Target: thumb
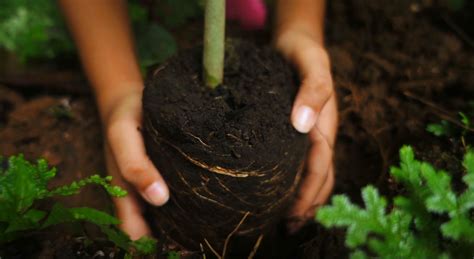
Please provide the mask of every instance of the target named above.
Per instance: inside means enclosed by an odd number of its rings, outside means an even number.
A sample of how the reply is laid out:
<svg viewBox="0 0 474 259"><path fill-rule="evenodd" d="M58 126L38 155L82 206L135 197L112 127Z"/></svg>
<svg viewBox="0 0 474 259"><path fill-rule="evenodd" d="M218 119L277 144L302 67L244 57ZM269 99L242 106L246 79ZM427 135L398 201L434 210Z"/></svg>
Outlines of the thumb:
<svg viewBox="0 0 474 259"><path fill-rule="evenodd" d="M319 113L333 94L332 80L329 71L326 75L309 76L303 80L303 81L295 100L291 116L291 121L295 129L301 133L308 133L314 126L317 122Z"/></svg>

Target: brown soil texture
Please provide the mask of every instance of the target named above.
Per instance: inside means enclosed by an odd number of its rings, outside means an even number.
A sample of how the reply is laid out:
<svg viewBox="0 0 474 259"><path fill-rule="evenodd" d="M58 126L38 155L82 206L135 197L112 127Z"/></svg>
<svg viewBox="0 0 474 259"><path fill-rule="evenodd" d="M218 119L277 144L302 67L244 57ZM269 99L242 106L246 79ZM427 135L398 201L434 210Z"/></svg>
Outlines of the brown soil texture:
<svg viewBox="0 0 474 259"><path fill-rule="evenodd" d="M444 119L457 124L458 118L457 112L472 110L470 103L474 98L474 50L472 24L473 3L467 0L464 10L455 12L431 1L420 1L404 0L395 2L386 0L335 0L329 2L327 17L327 45L331 57L335 85L338 98L340 118L339 132L335 152L335 162L337 171L335 193L348 193L352 200L360 202L360 188L370 183L380 188L386 196L392 196L398 193L398 188L391 183L388 173L389 166L397 161L397 151L402 144L415 144L419 156L435 162L438 167L456 170L449 157L460 155L456 148L452 148L453 140L442 141L434 138L425 132L426 124ZM66 182L97 171L104 172L99 121L90 95L71 93L68 87L63 88L56 82L54 89L43 88L18 88L8 85L0 87L0 155L23 153L30 159L45 157L59 169L59 181ZM309 223L298 235L273 242L272 247L286 247L288 251L280 254L282 258L347 258L342 230L325 230L314 223ZM110 201L100 191L91 189L92 194L86 192L70 203L103 208L110 207ZM30 252L22 246L17 249L25 253L22 258L35 257L50 248L45 238ZM64 117L62 112L50 112L52 107L58 106L74 115ZM69 240L60 236L48 240ZM447 154L444 159L437 159L438 154Z"/></svg>
<svg viewBox="0 0 474 259"><path fill-rule="evenodd" d="M205 239L216 251L223 251L226 238L238 226L240 221L247 215L235 234L236 238L246 236L250 241L247 249L241 244L236 249L243 256L249 254L259 235L264 234L281 218L292 201L303 170L306 152L309 141L306 135L298 133L291 125L289 118L298 85L290 66L271 48L257 48L254 44L238 41L228 41L227 48L224 84L212 91L200 81L202 47L186 51L155 70L146 84L143 100L144 114L144 136L148 154L170 188L170 201L162 207L151 209L158 226L173 239L188 249L200 251L200 244L205 244Z"/></svg>

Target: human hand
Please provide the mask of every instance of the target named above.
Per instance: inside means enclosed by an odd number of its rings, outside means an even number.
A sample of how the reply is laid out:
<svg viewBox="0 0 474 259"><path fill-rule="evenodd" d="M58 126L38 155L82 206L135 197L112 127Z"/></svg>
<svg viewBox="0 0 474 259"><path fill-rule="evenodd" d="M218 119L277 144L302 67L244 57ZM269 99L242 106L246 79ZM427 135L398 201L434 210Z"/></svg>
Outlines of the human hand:
<svg viewBox="0 0 474 259"><path fill-rule="evenodd" d="M276 43L278 48L283 54L288 59L296 66L300 74L301 85L293 106L291 121L296 130L302 133L309 133L311 144L307 160L307 171L303 179L295 202L289 214L290 220L288 224L288 231L293 234L309 219L314 217L315 211L318 207L325 203L332 191L335 179L333 161L333 150L337 129L337 107L330 69L329 57L324 47L302 31L292 31L280 37Z"/></svg>
<svg viewBox="0 0 474 259"><path fill-rule="evenodd" d="M130 193L126 197L120 198L114 198L116 213L121 222L120 227L134 240L150 233L149 227L143 217L140 196L153 205L160 206L167 202L169 195L169 191L163 179L146 154L143 139L139 129L141 127L142 97L142 90L138 88L117 99L107 110L107 115L102 117L106 134L105 155L107 168L109 173L113 178L114 183L126 189Z"/></svg>

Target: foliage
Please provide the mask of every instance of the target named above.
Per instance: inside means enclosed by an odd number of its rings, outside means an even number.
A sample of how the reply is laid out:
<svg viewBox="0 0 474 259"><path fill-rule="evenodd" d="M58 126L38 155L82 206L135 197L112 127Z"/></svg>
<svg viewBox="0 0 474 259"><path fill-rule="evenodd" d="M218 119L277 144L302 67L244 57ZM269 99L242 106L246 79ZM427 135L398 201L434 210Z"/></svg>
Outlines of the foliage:
<svg viewBox="0 0 474 259"><path fill-rule="evenodd" d="M452 136L453 134L453 130L452 126L448 121L444 120L443 120L438 123L432 123L427 126L426 130L434 135L439 137L444 136Z"/></svg>
<svg viewBox="0 0 474 259"><path fill-rule="evenodd" d="M61 20L58 9L54 1L46 0L37 0L33 1L25 0L3 0L0 4L0 46L9 51L14 53L23 61L33 58L43 58L47 59L54 58L60 54L72 51L73 46L63 22Z"/></svg>
<svg viewBox="0 0 474 259"><path fill-rule="evenodd" d="M27 62L33 59L49 60L64 55L69 55L73 53L74 47L58 7L54 1L46 0L3 0L0 4L0 48L3 48L19 57L21 61ZM175 0L158 1L155 11L162 24L157 23L152 17L150 10L137 1L129 1L129 12L134 32L140 65L143 69L153 64L161 63L177 51L177 45L175 39L168 30L184 25L188 20L197 17L202 13L201 1Z"/></svg>
<svg viewBox="0 0 474 259"><path fill-rule="evenodd" d="M468 130L472 130L474 127L468 115L463 112L459 112L459 120L458 125L461 127L456 127L451 123L445 120L440 121L442 122L428 124L426 130L436 136L441 137L441 136L452 137L456 135L459 135L463 137L468 133Z"/></svg>
<svg viewBox="0 0 474 259"><path fill-rule="evenodd" d="M387 200L379 195L378 190L372 186L365 187L362 192L365 209L352 203L346 195L336 195L332 200L332 204L324 207L319 210L315 219L327 227L347 227L346 245L355 251L350 255L354 258L366 258L370 255L375 255L382 258L449 258L468 257L474 255L474 221L472 213L474 206L474 151L467 151L463 163L466 173L462 179L466 186L464 191L458 195L452 188L450 175L442 170L437 170L429 163L416 160L412 147L404 146L400 151L400 167L391 167L391 176L406 189L406 196L399 196L394 198L392 205L388 206Z"/></svg>
<svg viewBox="0 0 474 259"><path fill-rule="evenodd" d="M155 64L164 62L168 58L176 53L177 49L177 45L172 35L165 29L157 24L153 23L151 24L145 24L141 26L136 26L135 31L137 42L136 42L140 66L143 72L147 67Z"/></svg>
<svg viewBox="0 0 474 259"><path fill-rule="evenodd" d="M202 10L204 5L204 0L195 0L191 1L187 0L160 0L156 9L158 15L160 19L167 28L173 29L182 26L189 20L198 17L202 14Z"/></svg>
<svg viewBox="0 0 474 259"><path fill-rule="evenodd" d="M129 14L131 18L135 38L138 57L142 71L143 71L152 64L161 63L177 52L177 45L175 39L170 33L170 32L160 25L154 22L149 19L150 11L135 1L129 2Z"/></svg>
<svg viewBox="0 0 474 259"><path fill-rule="evenodd" d="M52 197L77 195L83 187L93 184L102 186L113 197L124 197L128 193L119 187L110 184L111 176L103 177L96 175L55 188L49 188L48 183L56 176L56 168L50 168L45 160L38 160L36 164L31 164L20 155L10 157L7 162L6 167L0 166L0 243L6 243L33 231L64 223L88 222L96 225L119 247L127 251L146 254L153 252L155 241L149 238L144 238L132 242L126 234L114 227L120 223L118 219L104 212L87 207L67 208L56 202L49 211L37 208L36 202Z"/></svg>
<svg viewBox="0 0 474 259"><path fill-rule="evenodd" d="M175 251L170 251L172 252L168 252L167 255L167 259L180 259L180 255L179 253Z"/></svg>

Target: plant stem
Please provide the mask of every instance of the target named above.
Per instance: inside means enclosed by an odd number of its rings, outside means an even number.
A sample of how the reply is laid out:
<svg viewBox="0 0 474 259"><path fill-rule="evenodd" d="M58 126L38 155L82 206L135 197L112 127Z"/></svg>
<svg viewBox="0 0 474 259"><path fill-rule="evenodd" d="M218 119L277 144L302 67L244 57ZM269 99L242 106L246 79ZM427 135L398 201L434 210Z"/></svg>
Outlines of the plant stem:
<svg viewBox="0 0 474 259"><path fill-rule="evenodd" d="M207 86L213 89L222 83L223 79L224 61L225 19L225 0L206 0L205 13L204 39L203 68L203 78Z"/></svg>

